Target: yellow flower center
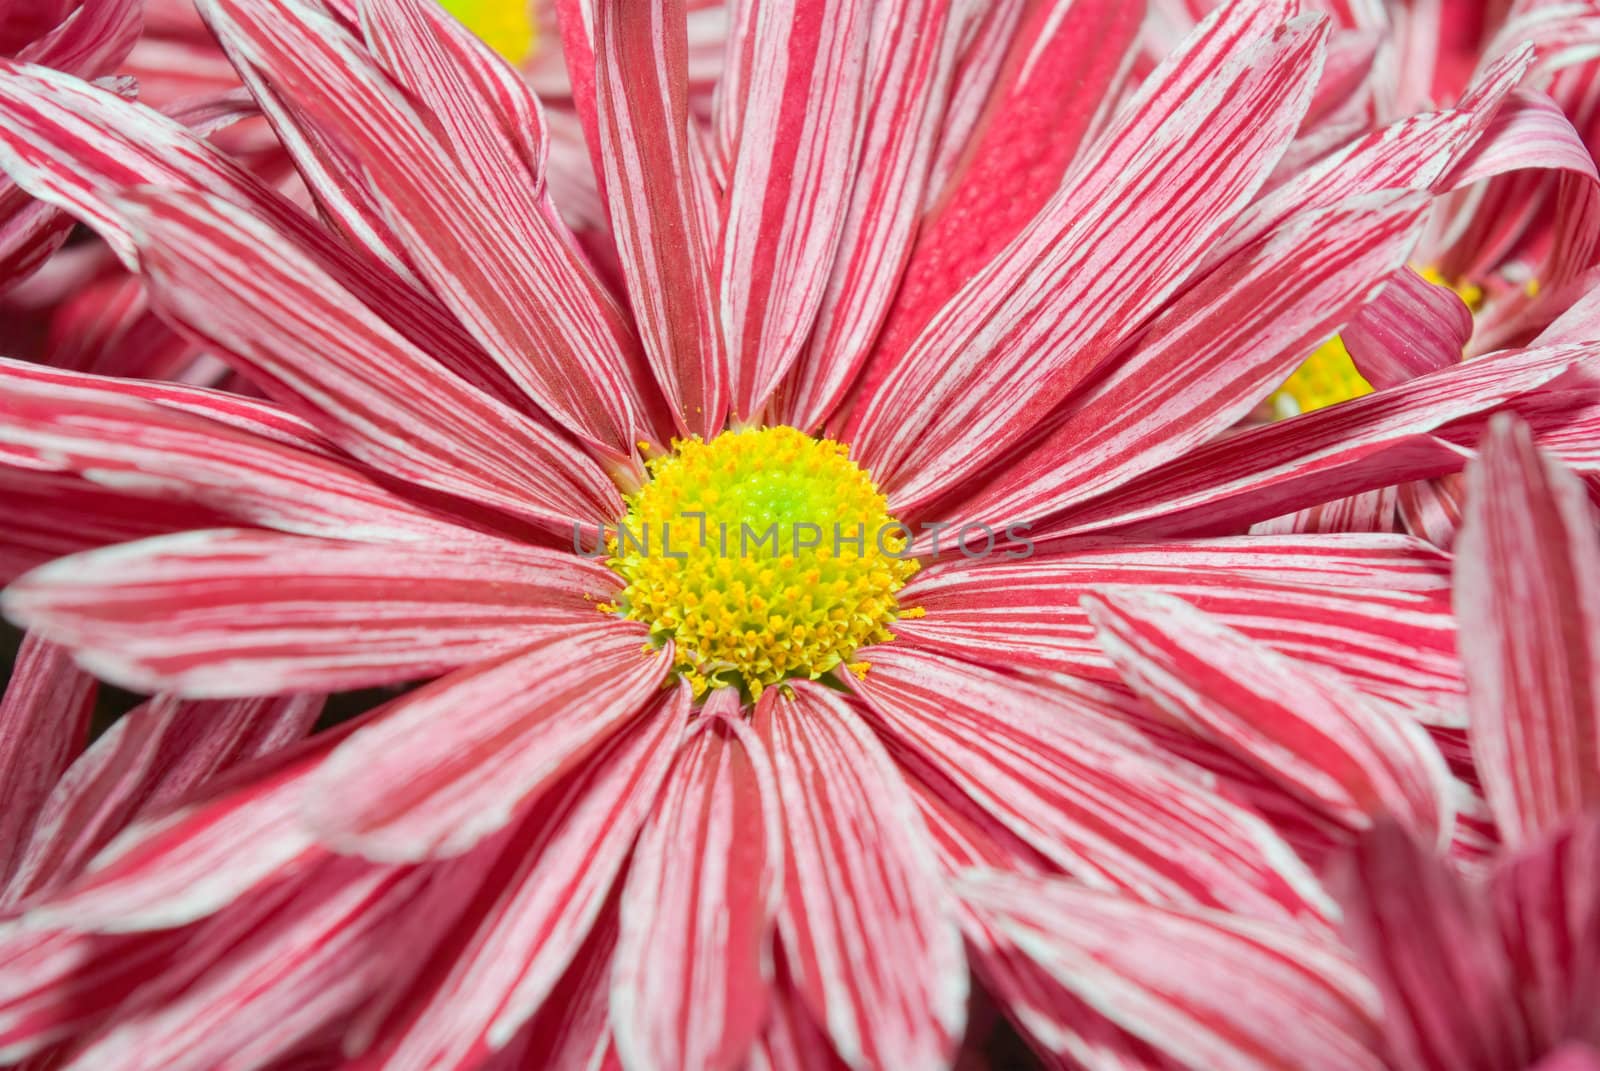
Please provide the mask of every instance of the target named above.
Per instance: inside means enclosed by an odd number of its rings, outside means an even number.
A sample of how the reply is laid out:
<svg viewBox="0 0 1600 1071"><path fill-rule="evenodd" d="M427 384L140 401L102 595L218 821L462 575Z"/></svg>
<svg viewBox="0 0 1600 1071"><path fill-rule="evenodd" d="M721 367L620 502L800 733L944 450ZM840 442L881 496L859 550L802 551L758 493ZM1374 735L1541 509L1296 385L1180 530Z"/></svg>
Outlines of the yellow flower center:
<svg viewBox="0 0 1600 1071"><path fill-rule="evenodd" d="M513 64L521 64L532 55L538 39L538 29L530 9L534 0L440 0L443 7L489 46Z"/></svg>
<svg viewBox="0 0 1600 1071"><path fill-rule="evenodd" d="M608 538L609 564L627 582L617 604L601 608L647 624L655 641L675 643L676 669L700 694L715 687L738 686L754 701L768 687L790 678L817 679L841 664L864 673L864 664L849 662L857 648L891 639L887 626L901 614L896 595L918 566L906 554L909 533L887 513L887 501L840 443L814 439L791 427L727 431L708 443L695 439L677 442L673 453L648 461L650 480L629 498L626 518Z"/></svg>
<svg viewBox="0 0 1600 1071"><path fill-rule="evenodd" d="M1274 419L1281 419L1322 408L1370 393L1374 388L1360 373L1340 336L1335 336L1317 348L1268 399ZM1435 268L1420 269L1420 274L1432 284L1453 289L1474 314L1481 308L1484 296L1481 288L1469 281L1450 282Z"/></svg>

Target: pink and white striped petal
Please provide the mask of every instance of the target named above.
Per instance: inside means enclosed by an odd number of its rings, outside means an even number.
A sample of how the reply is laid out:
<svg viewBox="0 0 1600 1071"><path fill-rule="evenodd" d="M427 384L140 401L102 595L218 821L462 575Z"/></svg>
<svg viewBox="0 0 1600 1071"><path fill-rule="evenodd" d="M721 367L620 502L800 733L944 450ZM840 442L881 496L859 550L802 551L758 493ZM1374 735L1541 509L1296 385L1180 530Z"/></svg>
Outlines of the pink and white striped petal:
<svg viewBox="0 0 1600 1071"><path fill-rule="evenodd" d="M592 627L570 626L519 653L447 676L392 704L384 714L343 741L317 773L304 801L304 817L322 843L380 860L411 861L458 854L515 819L563 774L639 714L665 678L672 656L671 646L651 649L646 628L635 623L603 619L598 614ZM445 731L450 747L438 746Z"/></svg>
<svg viewBox="0 0 1600 1071"><path fill-rule="evenodd" d="M1217 266L1199 286L1178 300L1114 360L1113 370L1070 406L1044 441L1008 466L994 486L961 510L961 515L1032 521L1102 495L1224 433L1245 416L1313 350L1346 323L1380 287L1382 278L1405 264L1419 234L1426 203L1422 194L1385 194L1345 201L1333 208L1301 216Z"/></svg>
<svg viewBox="0 0 1600 1071"><path fill-rule="evenodd" d="M1444 761L1425 730L1402 712L1363 696L1336 674L1283 657L1176 598L1135 589L1106 588L1084 601L1098 638L1136 692L1167 717L1232 754L1352 831L1366 830L1381 815L1391 815L1419 837L1445 847L1453 826L1452 780Z"/></svg>
<svg viewBox="0 0 1600 1071"><path fill-rule="evenodd" d="M772 769L762 743L744 723L737 693L723 689L709 698L640 834L621 899L621 930L611 988L611 1019L618 1053L627 1071L732 1071L742 1066L767 1014L772 972L771 926L782 886L782 830Z"/></svg>
<svg viewBox="0 0 1600 1071"><path fill-rule="evenodd" d="M1466 1071L1477 1068L1529 1066L1531 1054L1516 1015L1517 986L1484 891L1393 824L1380 824L1358 847L1334 880L1343 907L1345 936L1382 996L1381 1025L1388 1065L1398 1071Z"/></svg>
<svg viewBox="0 0 1600 1071"><path fill-rule="evenodd" d="M608 204L623 271L651 368L673 408L679 433L711 438L722 429L729 400L729 378L718 317L715 270L708 229L719 207L706 201L708 193L694 178L692 120L689 113L687 24L684 0L642 5L618 0L600 0L593 6L599 143Z"/></svg>
<svg viewBox="0 0 1600 1071"><path fill-rule="evenodd" d="M1263 2L1225 7L1146 83L1109 132L1028 228L942 308L895 370L859 411L853 441L861 459L901 513L934 499L1021 438L1179 289L1197 266L1199 254L1217 239L1258 189L1301 120L1319 72L1326 32L1320 24L1275 25L1287 5ZM1202 146L1193 137L1199 128L1208 131Z"/></svg>
<svg viewBox="0 0 1600 1071"><path fill-rule="evenodd" d="M1589 343L1506 352L1459 364L1386 390L1278 422L1222 437L1043 527L1032 536L1039 541L1115 528L1146 534L1215 534L1373 487L1439 475L1459 469L1466 454L1429 435L1444 424L1491 409L1600 358L1600 345Z"/></svg>
<svg viewBox="0 0 1600 1071"><path fill-rule="evenodd" d="M1293 1071L1316 1068L1380 1071L1385 1065L1374 1050L1374 1010L1371 990L1359 970L1334 942L1295 928L1213 911L1159 906L1049 878L977 870L957 886L963 899L990 914L1023 950L1056 980L1113 1022L1185 1066L1227 1068L1231 1071Z"/></svg>
<svg viewBox="0 0 1600 1071"><path fill-rule="evenodd" d="M37 823L46 810L56 783L87 743L90 717L95 699L95 680L75 668L69 652L34 635L24 637L12 665L0 706L0 891L8 887L22 866Z"/></svg>
<svg viewBox="0 0 1600 1071"><path fill-rule="evenodd" d="M947 1067L964 1026L968 981L959 934L928 836L899 772L852 705L835 692L810 682L793 682L791 697L782 689L769 689L756 712L755 727L773 761L786 836L784 897L778 920L784 956L797 989L846 1064L857 1071Z"/></svg>
<svg viewBox="0 0 1600 1071"><path fill-rule="evenodd" d="M512 379L551 416L596 449L618 460L632 456L643 404L628 372L628 349L637 345L621 313L579 253L574 242L542 196L542 182L491 126L499 116L469 103L476 84L460 75L462 56L436 33L418 32L425 8L372 25L385 56L404 69L414 92L448 110L414 107L365 49L336 21L302 0L206 0L200 8L231 51L270 82L302 136L338 146L354 163L376 205L419 274ZM433 133L441 127L458 142L454 150Z"/></svg>
<svg viewBox="0 0 1600 1071"><path fill-rule="evenodd" d="M172 808L222 772L295 743L309 732L323 708L322 696L189 703L162 695L119 718L60 778L44 807L13 879L0 889L0 906L31 900L64 886L82 872L95 854L132 821Z"/></svg>
<svg viewBox="0 0 1600 1071"><path fill-rule="evenodd" d="M1452 289L1433 284L1408 267L1395 273L1381 294L1341 333L1341 338L1362 376L1378 390L1448 367L1460 361L1473 332L1473 313Z"/></svg>
<svg viewBox="0 0 1600 1071"><path fill-rule="evenodd" d="M736 101L738 129L723 206L718 294L733 391L733 414L742 421L756 417L806 344L827 290L849 211L867 103L871 6L863 0L748 0L740 17L747 18L748 80Z"/></svg>
<svg viewBox="0 0 1600 1071"><path fill-rule="evenodd" d="M1484 787L1503 837L1512 845L1525 844L1600 803L1600 545L1594 510L1583 482L1538 450L1527 426L1507 415L1493 420L1478 460L1468 469L1466 519L1457 543L1456 610L1464 623L1460 640L1467 677L1473 748Z"/></svg>
<svg viewBox="0 0 1600 1071"><path fill-rule="evenodd" d="M163 504L175 500L207 507L244 522L296 533L369 542L444 540L461 529L378 484L348 462L296 448L150 403L133 390L123 392L115 380L102 380L94 387L11 376L9 367L0 367L0 462L24 468L69 473L111 491Z"/></svg>
<svg viewBox="0 0 1600 1071"><path fill-rule="evenodd" d="M868 701L875 724L960 789L988 815L1075 879L1095 887L1120 890L1153 902L1219 906L1257 917L1301 918L1313 925L1333 908L1317 881L1288 845L1256 814L1219 793L1206 773L1157 747L1130 725L1113 720L1105 710L1062 689L1022 680L898 643L864 650L858 656L871 664L864 679L853 686Z"/></svg>
<svg viewBox="0 0 1600 1071"><path fill-rule="evenodd" d="M897 636L923 649L953 655L975 664L1104 679L1116 677L1079 600L1102 584L1156 589L1179 596L1254 640L1297 660L1337 671L1363 692L1400 706L1412 717L1428 723L1464 725L1463 680L1456 649L1456 624L1445 593L1447 558L1402 537L1362 536L1350 538L1252 537L1184 543L1106 545L1072 553L1042 554L1021 561L941 562L917 574L900 595L901 604L923 608L924 617L904 617L892 626Z"/></svg>
<svg viewBox="0 0 1600 1071"><path fill-rule="evenodd" d="M424 969L410 1002L378 1030L379 1042L357 1066L392 1071L465 1071L508 1045L530 1025L545 1036L539 1044L578 1056L593 1056L605 1033L608 979L614 965L615 920L601 915L666 777L684 732L690 701L688 686L681 685L600 748L551 794L538 802L502 852L476 900L462 912L454 933L440 945L441 954ZM570 982L565 978L587 941L605 944L604 961L577 965L595 976L579 986L598 1018L574 1037L554 1028L564 1009L549 1006ZM589 936L596 925L613 932Z"/></svg>
<svg viewBox="0 0 1600 1071"><path fill-rule="evenodd" d="M616 590L616 578L601 566L558 551L485 539L435 545L366 545L222 528L166 536L61 559L20 578L0 598L5 614L71 646L81 662L106 678L139 691L169 691L205 698L336 690L415 680L510 653L603 621L592 600Z"/></svg>
<svg viewBox="0 0 1600 1071"><path fill-rule="evenodd" d="M240 361L279 400L297 410L343 448L386 473L565 531L574 518L590 521L616 515L621 508L616 489L600 467L567 439L463 382L440 373L427 354L414 347L319 268L304 252L253 216L213 197L146 189L121 202L157 305Z"/></svg>

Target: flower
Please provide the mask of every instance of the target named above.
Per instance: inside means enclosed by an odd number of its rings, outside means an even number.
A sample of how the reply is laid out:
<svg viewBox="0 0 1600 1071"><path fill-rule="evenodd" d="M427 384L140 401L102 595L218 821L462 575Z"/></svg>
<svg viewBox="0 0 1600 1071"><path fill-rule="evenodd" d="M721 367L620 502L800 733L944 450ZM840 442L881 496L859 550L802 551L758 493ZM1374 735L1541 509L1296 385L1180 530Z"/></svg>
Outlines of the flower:
<svg viewBox="0 0 1600 1071"><path fill-rule="evenodd" d="M1351 673L1361 690L1422 718L1459 694L1439 553L1406 538L1208 538L1332 495L1459 467L1460 453L1428 436L1591 361L1593 343L1505 352L1267 428L1221 437L1407 259L1436 178L1486 133L1454 116L1375 131L1341 167L1298 174L1259 197L1308 111L1328 31L1277 0L1230 5L1136 87L1125 84L1141 13L1118 0L968 20L942 2L747 4L707 124L691 118L684 5L599 2L566 54L591 125L625 302L583 253L548 196L541 108L516 70L422 0L324 7L304 0L207 0L202 10L295 159L325 226L172 121L79 81L23 65L0 68L3 163L28 192L75 212L143 275L156 306L247 375L271 400L5 363L0 404L5 479L29 495L9 548L14 564L96 546L23 575L5 593L6 612L108 680L202 700L428 682L365 717L233 771L175 810L138 821L66 887L25 904L0 969L0 1052L54 1051L78 1067L248 1068L333 1046L370 1067L574 1066L611 1051L626 1068L787 1066L802 1058L863 1068L945 1066L963 1029L969 966L1046 1051L1073 1051L1123 1028L1076 1005L1036 1008L1038 976L950 878L974 863L1055 875L1175 910L1218 910L1326 932L1332 902L1285 840L1211 772L1170 749L1096 644L1078 596L1105 581L1184 588L1254 638ZM864 542L721 552L721 526L784 536L840 522ZM675 516L700 514L719 534L677 557L627 542ZM1006 550L971 552L983 526L1008 529ZM603 563L571 541L610 525Z"/></svg>

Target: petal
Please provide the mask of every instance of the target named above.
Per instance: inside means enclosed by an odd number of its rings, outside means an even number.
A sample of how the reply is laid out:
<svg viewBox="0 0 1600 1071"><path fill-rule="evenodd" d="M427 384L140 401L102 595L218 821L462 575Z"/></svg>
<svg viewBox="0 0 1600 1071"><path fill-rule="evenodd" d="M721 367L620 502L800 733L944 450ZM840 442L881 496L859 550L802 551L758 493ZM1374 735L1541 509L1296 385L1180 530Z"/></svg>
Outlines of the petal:
<svg viewBox="0 0 1600 1071"><path fill-rule="evenodd" d="M24 638L12 665L0 706L0 890L8 889L24 859L28 842L58 780L86 744L95 695L95 681L73 667L69 652L33 634Z"/></svg>
<svg viewBox="0 0 1600 1071"><path fill-rule="evenodd" d="M1221 434L1242 419L1312 351L1355 315L1383 277L1403 265L1416 242L1426 202L1421 194L1384 194L1301 216L1218 266L1201 285L1172 304L1081 400L1075 401L1043 442L1009 464L1003 477L960 512L964 516L1033 520L1103 494Z"/></svg>
<svg viewBox="0 0 1600 1071"><path fill-rule="evenodd" d="M1373 1031L1369 992L1359 972L1332 942L1315 938L1295 928L1258 922L1219 912L1162 907L1052 879L978 871L958 886L964 899L989 914L1053 978L1117 1024L1186 1065L1256 1071L1325 1067L1379 1071L1384 1065L1370 1047Z"/></svg>
<svg viewBox="0 0 1600 1071"><path fill-rule="evenodd" d="M1300 121L1314 86L1326 35L1323 27L1295 24L1266 39L1277 4L1227 6L1151 78L1123 111L1118 127L1103 139L1028 228L942 308L893 372L859 411L858 434L851 435L863 462L900 512L929 501L1016 441L1087 377L1185 282L1200 252L1216 239L1257 189ZM1218 71L1216 49L1230 53ZM1197 144L1194 131L1204 129L1208 139Z"/></svg>
<svg viewBox="0 0 1600 1071"><path fill-rule="evenodd" d="M1105 588L1085 602L1100 641L1135 691L1166 716L1225 749L1353 831L1367 829L1380 814L1392 815L1422 838L1448 845L1453 815L1449 798L1452 782L1444 762L1425 730L1400 712L1360 695L1339 675L1283 657L1176 598L1135 589Z"/></svg>
<svg viewBox="0 0 1600 1071"><path fill-rule="evenodd" d="M1109 679L1116 678L1078 601L1093 588L1109 584L1154 588L1179 596L1253 639L1297 660L1337 670L1363 691L1404 708L1413 717L1431 723L1462 725L1463 680L1456 649L1456 625L1440 583L1445 559L1435 550L1385 536L1308 538L1250 537L1189 543L1117 544L1071 553L1039 555L1020 560L948 561L918 573L900 595L901 605L921 607L924 617L902 617L892 628L903 640L977 664Z"/></svg>
<svg viewBox="0 0 1600 1071"><path fill-rule="evenodd" d="M1600 804L1600 550L1595 515L1581 481L1537 451L1528 427L1504 415L1493 420L1479 459L1468 471L1466 519L1457 544L1456 610L1464 624L1459 641L1467 674L1473 748L1487 796L1504 838L1512 845L1525 843L1576 814Z"/></svg>
<svg viewBox="0 0 1600 1071"><path fill-rule="evenodd" d="M846 1063L855 1069L946 1067L961 1034L967 995L967 976L959 936L924 827L893 763L850 705L835 693L808 682L795 682L792 698L770 689L757 711L755 726L773 761L787 839L784 897L778 924L786 959L800 993Z"/></svg>
<svg viewBox="0 0 1600 1071"><path fill-rule="evenodd" d="M599 145L613 227L629 292L652 369L674 409L680 431L710 438L722 429L729 398L728 374L717 317L712 257L705 226L718 207L704 202L692 173L686 14L683 0L644 5L602 0L595 4L596 69Z"/></svg>
<svg viewBox="0 0 1600 1071"><path fill-rule="evenodd" d="M355 165L378 209L418 272L507 374L552 417L592 446L619 459L632 456L642 406L629 374L627 350L636 345L620 309L610 299L543 197L540 176L514 157L471 94L481 85L461 74L464 52L451 52L449 37L426 29L425 8L395 9L393 19L379 17L372 26L384 55L404 72L425 107L415 108L375 61L336 21L300 0L207 0L200 8L234 57L272 85L299 135L341 147ZM457 144L440 144L435 128Z"/></svg>
<svg viewBox="0 0 1600 1071"><path fill-rule="evenodd" d="M507 845L481 889L421 975L411 1002L377 1030L379 1041L359 1065L395 1071L452 1071L476 1067L487 1055L512 1043L531 1021L538 1046L593 1051L593 1038L604 1031L607 981L614 964L614 922L601 914L670 767L689 714L689 692L685 685L658 700L645 715L601 747L556 790L540 801ZM565 1011L555 1002L574 985L586 994L583 1015L555 1030ZM588 982L566 978L570 967L595 974Z"/></svg>
<svg viewBox="0 0 1600 1071"><path fill-rule="evenodd" d="M119 380L57 377L54 382L30 375L12 375L9 365L0 368L0 461L25 468L74 473L90 483L137 498L194 503L247 522L286 531L365 541L416 541L446 537L454 527L372 481L349 464L156 405L138 396L143 389L121 390Z"/></svg>
<svg viewBox="0 0 1600 1071"><path fill-rule="evenodd" d="M1363 378L1379 389L1445 368L1459 361L1473 332L1472 312L1453 290L1429 282L1409 267L1396 272L1382 292L1340 335Z"/></svg>
<svg viewBox="0 0 1600 1071"><path fill-rule="evenodd" d="M161 537L62 559L16 580L0 599L7 614L67 643L95 672L139 691L167 690L207 698L361 687L415 679L504 654L602 620L589 593L604 595L616 586L604 568L566 553L490 540L443 543L437 546L369 545L224 529Z"/></svg>
<svg viewBox="0 0 1600 1071"><path fill-rule="evenodd" d="M560 776L640 712L671 666L671 648L651 649L644 627L596 617L595 626L572 627L517 654L456 672L409 695L340 745L318 772L306 799L305 816L322 842L376 859L408 861L457 854L514 819ZM449 748L439 747L440 732L448 733Z"/></svg>
<svg viewBox="0 0 1600 1071"><path fill-rule="evenodd" d="M1343 907L1346 936L1383 997L1382 1025L1388 1056L1396 1071L1465 1071L1470 1068L1528 1066L1527 1055L1515 1015L1516 989L1483 894L1394 825L1380 825L1357 849L1335 881Z"/></svg>
<svg viewBox="0 0 1600 1071"><path fill-rule="evenodd" d="M639 840L622 895L621 924L609 1004L617 1049L628 1071L658 1068L703 1071L741 1067L766 1015L771 972L770 928L782 884L781 827L772 770L760 740L744 725L735 693L724 702L713 697L679 756Z"/></svg>
<svg viewBox="0 0 1600 1071"><path fill-rule="evenodd" d="M746 13L751 80L740 102L739 127L722 218L719 291L722 331L728 348L735 414L742 422L755 416L803 348L823 299L847 217L865 107L870 10L865 0L752 0Z"/></svg>
<svg viewBox="0 0 1600 1071"><path fill-rule="evenodd" d="M1133 728L1110 720L1106 712L1068 693L896 644L861 651L871 668L855 687L869 703L880 729L938 771L994 819L1077 880L1096 887L1119 889L1151 901L1222 906L1256 916L1303 917L1310 923L1331 907L1319 885L1293 852L1258 816L1214 791L1200 771L1159 750Z"/></svg>
<svg viewBox="0 0 1600 1071"><path fill-rule="evenodd" d="M1237 526L1378 486L1437 475L1459 468L1463 454L1426 435L1447 422L1498 406L1600 356L1600 346L1576 345L1506 352L1457 365L1391 388L1275 423L1221 437L1034 532L1035 540L1137 524L1139 532L1187 533L1237 530Z"/></svg>
<svg viewBox="0 0 1600 1071"><path fill-rule="evenodd" d="M616 490L597 465L563 437L443 371L326 274L298 248L255 218L216 198L169 191L139 191L120 203L158 307L218 346L347 451L390 474L520 516L566 528L573 517L588 520L616 515L620 507Z"/></svg>
<svg viewBox="0 0 1600 1071"><path fill-rule="evenodd" d="M45 805L14 880L0 894L0 903L36 897L64 885L82 872L96 853L133 820L172 807L227 769L276 751L306 736L322 711L322 696L187 703L166 695L149 701L120 718L66 771Z"/></svg>

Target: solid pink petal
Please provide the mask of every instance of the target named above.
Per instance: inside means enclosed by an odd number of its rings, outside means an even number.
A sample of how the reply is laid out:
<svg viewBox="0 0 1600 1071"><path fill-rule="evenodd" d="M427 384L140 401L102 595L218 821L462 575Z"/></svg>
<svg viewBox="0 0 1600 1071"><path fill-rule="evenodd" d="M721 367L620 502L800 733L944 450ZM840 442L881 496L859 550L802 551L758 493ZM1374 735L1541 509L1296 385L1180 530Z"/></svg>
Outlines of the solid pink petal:
<svg viewBox="0 0 1600 1071"><path fill-rule="evenodd" d="M615 487L599 467L567 439L446 373L326 274L303 251L253 217L216 198L169 191L138 191L119 205L133 226L143 268L158 306L241 362L274 395L297 410L343 448L390 474L567 531L572 520L614 516L620 507Z"/></svg>
<svg viewBox="0 0 1600 1071"><path fill-rule="evenodd" d="M44 808L15 878L0 891L0 903L12 903L57 889L81 873L94 855L131 822L177 804L217 775L237 765L274 752L304 737L318 718L323 706L322 696L297 696L279 699L258 698L217 702L187 702L163 695L118 718L63 775Z"/></svg>
<svg viewBox="0 0 1600 1071"><path fill-rule="evenodd" d="M617 459L632 456L642 407L628 370L628 349L637 345L625 320L542 195L540 175L506 145L492 109L472 105L479 84L462 77L460 44L424 29L426 8L399 9L372 24L383 54L437 110L412 106L377 63L337 22L299 0L209 0L201 8L234 55L271 83L300 134L335 145L353 161L376 205L415 268L506 373L563 426Z"/></svg>
<svg viewBox="0 0 1600 1071"><path fill-rule="evenodd" d="M616 579L601 566L566 553L489 539L433 545L369 545L222 528L167 536L60 559L17 580L0 598L5 613L71 646L81 661L108 679L141 691L166 690L206 698L354 688L416 679L502 655L603 620L592 599L615 591Z"/></svg>
<svg viewBox="0 0 1600 1071"><path fill-rule="evenodd" d="M1072 553L1042 554L1018 561L943 561L916 575L900 595L901 604L923 608L924 617L903 617L892 626L897 636L924 649L955 655L973 663L1110 679L1117 675L1095 639L1079 600L1097 586L1111 584L1155 588L1181 597L1253 639L1295 659L1337 670L1363 691L1399 705L1415 717L1431 723L1464 724L1462 674L1455 647L1456 625L1445 593L1447 558L1404 537L1362 535L1349 537L1248 537L1186 543L1114 544Z"/></svg>
<svg viewBox="0 0 1600 1071"><path fill-rule="evenodd" d="M652 650L645 627L596 615L593 626L572 626L512 656L459 671L410 694L341 744L317 773L306 800L305 816L323 842L376 859L415 860L458 854L511 821L572 766L638 714L662 682L671 663L671 646Z"/></svg>
<svg viewBox="0 0 1600 1071"><path fill-rule="evenodd" d="M25 636L10 668L9 678L0 705L0 889L7 888L22 864L30 838L57 782L87 742L89 722L95 699L95 681L75 667L68 651L33 635Z"/></svg>
<svg viewBox="0 0 1600 1071"><path fill-rule="evenodd" d="M1460 468L1464 453L1429 435L1443 424L1493 408L1600 357L1600 345L1584 344L1506 352L1463 363L1379 392L1285 420L1223 436L1034 532L1040 540L1113 528L1136 528L1139 533L1218 533L1377 486L1440 475Z"/></svg>
<svg viewBox="0 0 1600 1071"><path fill-rule="evenodd" d="M1471 311L1452 289L1431 283L1409 267L1395 273L1377 300L1368 305L1340 336L1363 378L1380 390L1459 362L1474 329Z"/></svg>
<svg viewBox="0 0 1600 1071"><path fill-rule="evenodd" d="M774 764L786 836L785 887L778 925L785 957L799 992L845 1062L856 1070L944 1067L953 1053L964 1023L968 980L958 932L926 831L897 769L850 703L833 691L809 682L794 682L791 697L781 689L769 689L756 713L756 728Z"/></svg>
<svg viewBox="0 0 1600 1071"><path fill-rule="evenodd" d="M772 770L760 740L744 725L736 692L709 699L640 835L621 897L621 929L609 1002L618 1053L628 1071L716 1071L741 1067L766 1015L771 974L770 928L782 885L782 834Z"/></svg>
<svg viewBox="0 0 1600 1071"><path fill-rule="evenodd" d="M728 374L717 310L713 256L707 236L710 220L719 210L694 180L687 77L688 47L684 0L655 5L602 0L593 5L599 142L613 230L647 357L675 412L679 431L709 438L721 430L729 400Z"/></svg>
<svg viewBox="0 0 1600 1071"><path fill-rule="evenodd" d="M1248 638L1179 599L1140 590L1111 587L1085 600L1100 643L1114 659L1127 682L1158 711L1237 757L1352 830L1367 829L1378 815L1392 815L1420 837L1447 844L1453 820L1449 771L1426 731L1403 712L1360 695L1346 679L1318 667L1299 664Z"/></svg>
<svg viewBox="0 0 1600 1071"><path fill-rule="evenodd" d="M862 650L871 666L856 688L867 700L884 733L921 757L999 823L1073 877L1091 886L1119 889L1152 901L1222 906L1257 916L1302 917L1311 922L1331 908L1318 883L1289 847L1261 818L1217 792L1203 771L1164 751L1089 698L918 650L906 643Z"/></svg>
<svg viewBox="0 0 1600 1071"><path fill-rule="evenodd" d="M1218 266L1201 285L1170 306L1115 362L1114 370L1071 406L1044 441L1008 465L1003 476L959 512L963 517L1032 521L1103 494L1225 432L1244 417L1312 351L1355 315L1381 278L1402 265L1416 243L1426 203L1422 195L1385 195L1344 202L1332 209L1301 216Z"/></svg>
<svg viewBox="0 0 1600 1071"><path fill-rule="evenodd" d="M455 527L373 481L347 462L279 443L156 404L120 387L117 380L44 381L11 373L10 366L0 366L0 462L25 468L74 473L90 483L137 498L194 503L253 524L285 531L364 541L420 541L447 538Z"/></svg>
<svg viewBox="0 0 1600 1071"><path fill-rule="evenodd" d="M588 1011L571 1024L578 1036L549 1036L562 1009L548 1005L560 996L565 976L595 926L615 927L601 914L666 777L684 731L691 696L682 685L592 754L558 789L538 802L484 882L479 896L462 914L455 933L440 945L440 954L424 971L413 1003L379 1031L378 1042L360 1065L394 1071L452 1071L474 1067L489 1054L510 1044L528 1025L545 1036L540 1043L564 1051L593 1053L599 1036L604 1036L607 982L614 960L607 933L604 961L577 968L598 975L582 985ZM598 1024L586 1017L598 1011Z"/></svg>
<svg viewBox="0 0 1600 1071"><path fill-rule="evenodd" d="M1382 824L1364 840L1337 879L1347 937L1383 998L1382 1026L1387 1057L1395 1071L1470 1071L1478 1068L1527 1066L1528 1053L1518 1018L1516 988L1484 894L1395 825Z"/></svg>
<svg viewBox="0 0 1600 1071"><path fill-rule="evenodd" d="M1334 943L1292 927L1255 921L1219 912L1156 906L1056 879L979 871L958 885L962 898L997 918L1002 929L1059 983L1126 1030L1187 1066L1247 1071L1298 1071L1307 1067L1379 1071L1384 1065L1372 1048L1374 1028L1369 989L1357 968Z"/></svg>
<svg viewBox="0 0 1600 1071"><path fill-rule="evenodd" d="M733 391L733 414L742 421L755 417L805 345L826 292L847 217L860 148L862 120L866 110L871 9L864 0L754 0L746 6L749 81L738 103L738 139L734 144L723 207L718 292Z"/></svg>
<svg viewBox="0 0 1600 1071"><path fill-rule="evenodd" d="M915 237L926 225L922 213L931 158L937 145L963 28L960 13L949 0L893 0L876 5L872 16L861 147L842 238L810 341L786 378L775 404L783 421L804 428L815 428L829 415L865 361L903 282ZM1033 141L1014 129L1011 144L1055 144L1052 138ZM1041 55L1039 68L1059 72L1068 68Z"/></svg>
<svg viewBox="0 0 1600 1071"><path fill-rule="evenodd" d="M899 509L930 501L1022 437L1177 291L1197 265L1198 253L1216 240L1258 188L1301 119L1320 65L1326 29L1302 23L1274 29L1279 3L1225 7L1128 102L1114 131L1107 134L1030 226L941 309L889 377L859 411L858 433L852 436L860 458Z"/></svg>
<svg viewBox="0 0 1600 1071"><path fill-rule="evenodd" d="M1457 544L1456 608L1463 622L1460 641L1467 676L1473 747L1487 796L1507 843L1524 844L1600 803L1600 539L1585 485L1576 477L1540 453L1527 426L1503 415L1492 422L1478 461L1468 469L1466 519Z"/></svg>

